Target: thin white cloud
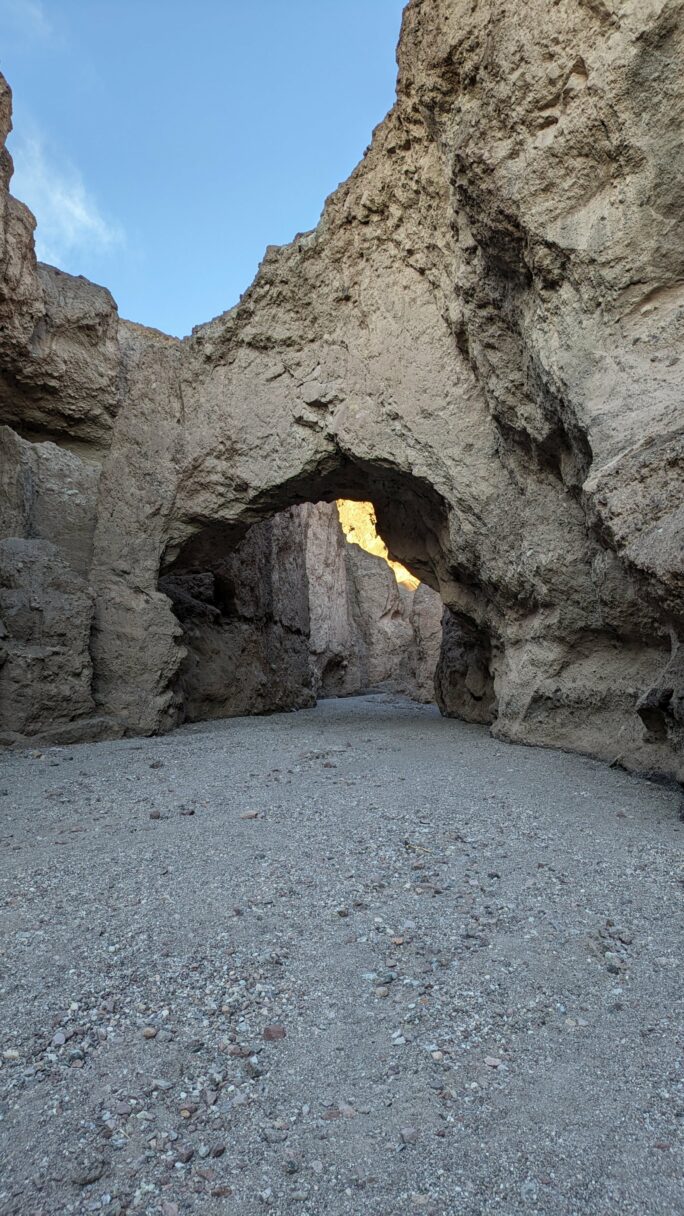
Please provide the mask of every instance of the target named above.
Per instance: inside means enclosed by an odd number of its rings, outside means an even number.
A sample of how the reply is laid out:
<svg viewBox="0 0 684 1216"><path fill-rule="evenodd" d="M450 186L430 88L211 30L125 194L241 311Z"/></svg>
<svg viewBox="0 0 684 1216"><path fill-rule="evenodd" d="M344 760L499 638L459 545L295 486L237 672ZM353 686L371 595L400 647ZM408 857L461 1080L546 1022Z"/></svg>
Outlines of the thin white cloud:
<svg viewBox="0 0 684 1216"><path fill-rule="evenodd" d="M36 217L36 252L38 259L71 270L75 258L111 251L124 244L124 233L120 226L103 215L93 197L87 190L80 174L74 167L58 162L56 157L50 154L40 136L34 133L13 142L12 152L15 170L11 185L12 193L27 205Z"/></svg>
<svg viewBox="0 0 684 1216"><path fill-rule="evenodd" d="M16 31L33 39L46 40L54 34L54 28L43 3L38 0L0 0L0 17Z"/></svg>

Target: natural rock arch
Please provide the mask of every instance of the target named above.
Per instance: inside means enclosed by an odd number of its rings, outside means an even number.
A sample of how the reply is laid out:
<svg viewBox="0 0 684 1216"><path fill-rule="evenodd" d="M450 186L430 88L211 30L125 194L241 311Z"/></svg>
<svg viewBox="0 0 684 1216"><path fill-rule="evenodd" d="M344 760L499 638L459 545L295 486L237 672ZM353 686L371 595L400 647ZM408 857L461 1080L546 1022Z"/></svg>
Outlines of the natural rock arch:
<svg viewBox="0 0 684 1216"><path fill-rule="evenodd" d="M434 699L433 673L438 651L442 600L436 592L446 582L447 506L433 488L390 466L364 467L343 456L285 485L272 487L250 504L238 521L208 523L164 555L158 588L170 597L182 626L185 652L179 667L176 699L181 717L203 717L310 705L315 691L348 694L381 684L429 701ZM371 495L395 555L400 550L422 588L417 597L412 589L398 587L394 575L382 561L346 544L335 501L353 498L366 503Z"/></svg>
<svg viewBox="0 0 684 1216"><path fill-rule="evenodd" d="M445 596L453 581L446 558L450 549L448 504L430 483L394 466L387 460L382 464L356 461L338 451L312 468L309 464L285 482L254 490L245 485L238 508L216 501L213 517L185 517L172 508L164 530L168 539L160 554L156 578L163 595L145 593L146 630L132 633L140 613L140 565L118 565L125 578L110 583L106 601L121 623L115 632L110 626L100 644L104 651L113 640L115 650L106 660L113 676L109 689L100 696L107 705L120 696L118 713L137 730L159 730L168 725L169 693L181 655L178 649L178 631L169 617L168 586L172 579L204 571L235 551L251 529L294 507L307 503L331 502L339 498L373 499L380 530L393 556L404 564L418 579ZM195 470L179 478L190 501L196 502L200 494L192 487L192 479L203 474ZM131 672L131 683L126 690L126 670ZM155 690L151 699L140 690ZM100 654L97 669L102 670L103 660Z"/></svg>
<svg viewBox="0 0 684 1216"><path fill-rule="evenodd" d="M449 548L449 512L447 503L431 483L386 461L382 464L364 463L338 453L334 460L326 459L317 469L305 469L295 478L270 487L249 498L238 517L195 524L185 543L180 543L177 536L167 549L162 559L162 570L176 568L181 561L187 568L201 560L202 549L216 544L233 547L250 525L272 517L279 512L293 506L343 498L372 501L375 507L380 531L392 555L420 579L438 591L448 580L445 556Z"/></svg>
<svg viewBox="0 0 684 1216"><path fill-rule="evenodd" d="M427 566L495 682L495 731L508 738L571 747L635 766L681 775L682 711L680 639L683 613L681 368L684 262L681 143L672 139L683 123L682 25L680 5L468 4L462 0L412 0L404 13L397 101L353 176L328 200L318 229L266 254L256 281L235 308L179 341L120 320L108 292L34 262L31 215L4 192L0 309L0 411L7 430L6 559L0 614L12 623L0 677L18 708L0 730L6 738L48 730L56 737L82 737L92 730L159 730L168 725L168 687L177 660L174 618L157 587L161 565L173 561L201 530L238 528L321 490L348 466L432 492L446 507ZM30 618L14 610L22 595L41 608L43 630L58 596L78 606L79 629L57 628L48 654L36 657ZM380 524L391 548L411 567L396 514L404 489L384 508L368 477L362 493L378 502ZM79 547L54 515L35 504L73 488L80 505ZM32 706L13 698L21 682L35 689ZM9 92L1 97L4 132L9 128ZM12 167L6 154L2 164L5 189Z"/></svg>

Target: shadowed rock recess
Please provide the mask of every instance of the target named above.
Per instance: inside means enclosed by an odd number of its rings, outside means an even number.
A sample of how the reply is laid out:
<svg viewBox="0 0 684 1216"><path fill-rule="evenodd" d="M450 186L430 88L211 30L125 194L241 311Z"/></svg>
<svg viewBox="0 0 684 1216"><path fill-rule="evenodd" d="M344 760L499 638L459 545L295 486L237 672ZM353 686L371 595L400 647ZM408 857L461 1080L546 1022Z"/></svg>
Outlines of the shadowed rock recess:
<svg viewBox="0 0 684 1216"><path fill-rule="evenodd" d="M446 626L436 683L442 711L490 724L500 738L565 747L681 779L684 723L682 612L684 602L681 369L684 286L682 5L674 0L602 0L594 2L411 0L403 17L396 102L357 169L327 202L318 229L266 253L255 282L237 306L180 341L120 319L108 291L35 262L31 213L8 193L12 161L3 152L0 212L0 387L2 519L0 554L0 731L5 742L32 736L62 741L169 729L182 716L183 628L164 586L214 569L246 544L254 527L297 505L341 498L372 500L388 551L443 598ZM306 570L305 543L283 539L285 564ZM296 602L268 617L296 637ZM263 692L244 690L244 710L263 708ZM2 86L2 135L10 129L10 93ZM281 581L276 562L267 574L274 597ZM269 703L289 703L285 687Z"/></svg>

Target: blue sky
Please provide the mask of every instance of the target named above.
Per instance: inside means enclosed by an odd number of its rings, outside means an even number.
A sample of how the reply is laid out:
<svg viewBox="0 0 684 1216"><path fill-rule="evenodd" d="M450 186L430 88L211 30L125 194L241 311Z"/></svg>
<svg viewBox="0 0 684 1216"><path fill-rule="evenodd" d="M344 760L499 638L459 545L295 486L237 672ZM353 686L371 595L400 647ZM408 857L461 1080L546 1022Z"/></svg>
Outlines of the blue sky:
<svg viewBox="0 0 684 1216"><path fill-rule="evenodd" d="M8 143L16 164L12 190L36 213L38 257L110 287L123 316L178 335L232 306L250 283L267 244L281 244L317 223L324 199L353 168L394 99L395 55L404 0L129 0L0 0L0 67L14 93L14 130Z"/></svg>

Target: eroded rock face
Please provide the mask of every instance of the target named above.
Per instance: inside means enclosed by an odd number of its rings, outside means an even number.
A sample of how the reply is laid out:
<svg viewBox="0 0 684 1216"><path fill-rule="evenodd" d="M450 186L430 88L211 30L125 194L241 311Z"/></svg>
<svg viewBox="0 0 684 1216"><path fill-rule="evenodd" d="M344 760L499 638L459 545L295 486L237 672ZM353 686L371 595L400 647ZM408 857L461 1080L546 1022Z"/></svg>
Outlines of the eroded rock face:
<svg viewBox="0 0 684 1216"><path fill-rule="evenodd" d="M31 737L65 743L102 737L108 725L96 716L92 695L92 672L89 647L94 597L83 580L63 560L55 546L46 541L13 539L0 540L0 743L13 743Z"/></svg>
<svg viewBox="0 0 684 1216"><path fill-rule="evenodd" d="M436 697L443 714L490 725L495 720L497 705L492 673L493 666L490 641L486 632L478 630L469 619L446 608L444 612L439 660L437 667L436 686Z"/></svg>
<svg viewBox="0 0 684 1216"><path fill-rule="evenodd" d="M309 604L305 552L305 526L297 507L254 525L231 554L207 554L206 569L185 569L181 566L161 580L160 588L170 599L183 630L181 643L185 651L175 685L178 721L197 720L302 707L314 704L309 653Z"/></svg>
<svg viewBox="0 0 684 1216"><path fill-rule="evenodd" d="M528 1L412 0L404 13L397 100L357 171L328 201L317 230L265 255L258 277L239 305L181 342L118 320L107 292L34 264L31 215L6 193L12 164L3 153L0 249L0 418L28 440L49 438L100 467L88 591L94 598L92 695L114 730L158 731L175 721L180 627L157 581L210 539L234 550L250 526L298 503L341 497L371 499L391 554L437 591L462 631L441 678L445 708L483 719L503 738L571 747L636 767L682 776L681 632L684 595L681 392L684 291L682 5L675 0ZM2 90L0 118L9 129L9 93Z"/></svg>
<svg viewBox="0 0 684 1216"><path fill-rule="evenodd" d="M434 678L440 646L442 606L439 596L428 587L411 588L401 585L386 560L345 539L336 503L321 503L303 508L306 527L306 556L311 624L310 646L313 670L313 687L317 696L351 696L371 689L401 693L421 702L435 700Z"/></svg>
<svg viewBox="0 0 684 1216"><path fill-rule="evenodd" d="M30 736L68 742L114 733L115 727L97 714L92 692L93 674L89 648L95 599L87 581L92 555L99 469L49 442L35 444L24 441L10 427L0 426L0 693L0 742L14 742Z"/></svg>

